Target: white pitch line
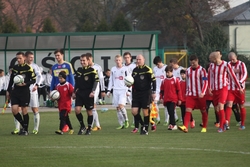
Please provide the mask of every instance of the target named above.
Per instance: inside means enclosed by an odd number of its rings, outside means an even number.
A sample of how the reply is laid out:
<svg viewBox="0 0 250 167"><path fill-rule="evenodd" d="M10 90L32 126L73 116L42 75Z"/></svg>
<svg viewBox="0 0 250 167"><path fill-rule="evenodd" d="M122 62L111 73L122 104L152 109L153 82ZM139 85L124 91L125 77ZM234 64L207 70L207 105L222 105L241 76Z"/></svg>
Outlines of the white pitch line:
<svg viewBox="0 0 250 167"><path fill-rule="evenodd" d="M180 150L197 151L211 152L226 153L241 154L245 155L249 155L250 153L250 152L238 151L223 150L211 149L192 148L185 148L167 147L135 147L117 146L119 147L111 146L79 146L81 147L75 146L45 146L41 147L22 147L25 149L83 149L87 148L98 149L145 149L162 150ZM8 147L0 147L0 149L6 148Z"/></svg>

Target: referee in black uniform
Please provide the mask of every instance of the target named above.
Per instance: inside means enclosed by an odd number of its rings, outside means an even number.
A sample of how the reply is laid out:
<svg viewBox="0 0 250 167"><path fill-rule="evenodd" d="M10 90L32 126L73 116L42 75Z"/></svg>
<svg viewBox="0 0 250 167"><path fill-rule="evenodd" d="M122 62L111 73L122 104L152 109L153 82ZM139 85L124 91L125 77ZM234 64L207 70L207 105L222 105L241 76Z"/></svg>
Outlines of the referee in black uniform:
<svg viewBox="0 0 250 167"><path fill-rule="evenodd" d="M19 135L28 135L29 116L27 110L28 105L29 107L30 99L30 91L29 87L30 85L35 83L36 81L36 76L32 68L32 67L25 63L25 56L23 52L17 52L16 57L18 64L14 66L11 74L9 83L8 88L6 94L7 98L11 100L11 109L13 114L15 118L19 121L23 128L19 133ZM13 84L14 82L13 80L16 75L22 75L24 78L24 83L16 84L15 83L13 88ZM19 111L19 107L21 107L22 111L22 117Z"/></svg>
<svg viewBox="0 0 250 167"><path fill-rule="evenodd" d="M75 87L73 95L76 98L75 103L75 113L78 120L80 124L80 129L78 133L78 135L82 135L85 131L85 135L90 135L92 122L93 122L93 117L92 110L94 107L94 99L95 91L99 81L99 79L95 69L89 66L89 59L87 55L83 53L80 58L80 64L83 66L79 68L78 69L76 73ZM83 105L85 105L88 117L87 119L88 125L87 130L84 124L83 117L81 110Z"/></svg>
<svg viewBox="0 0 250 167"><path fill-rule="evenodd" d="M141 123L142 124L141 131L140 131L142 135L148 135L149 118L149 114L150 96L152 92L152 98L154 101L156 94L155 95L156 87L156 80L153 73L152 69L149 66L145 65L145 58L141 55L137 55L136 59L137 63L137 67L133 69L132 75L134 79L134 83L132 89L132 113L137 121ZM140 107L143 111L144 119L144 122L140 116L139 109Z"/></svg>

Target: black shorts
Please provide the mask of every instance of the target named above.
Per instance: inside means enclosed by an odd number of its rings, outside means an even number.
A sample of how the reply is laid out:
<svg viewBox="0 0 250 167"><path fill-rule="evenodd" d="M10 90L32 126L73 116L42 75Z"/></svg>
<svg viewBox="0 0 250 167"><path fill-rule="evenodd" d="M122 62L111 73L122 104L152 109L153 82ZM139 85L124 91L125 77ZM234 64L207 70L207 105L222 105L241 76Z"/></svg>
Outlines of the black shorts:
<svg viewBox="0 0 250 167"><path fill-rule="evenodd" d="M148 91L133 91L132 96L132 108L135 107L145 109L149 108L151 101L151 90L146 90Z"/></svg>
<svg viewBox="0 0 250 167"><path fill-rule="evenodd" d="M27 88L22 90L16 89L18 90L13 90L11 93L10 100L11 98L11 105L19 105L19 107L25 107L29 106L30 100L30 92L29 88Z"/></svg>
<svg viewBox="0 0 250 167"><path fill-rule="evenodd" d="M81 108L84 104L86 110L92 110L94 107L94 98L90 98L89 96L92 91L93 90L78 90L76 94L75 106L81 106Z"/></svg>

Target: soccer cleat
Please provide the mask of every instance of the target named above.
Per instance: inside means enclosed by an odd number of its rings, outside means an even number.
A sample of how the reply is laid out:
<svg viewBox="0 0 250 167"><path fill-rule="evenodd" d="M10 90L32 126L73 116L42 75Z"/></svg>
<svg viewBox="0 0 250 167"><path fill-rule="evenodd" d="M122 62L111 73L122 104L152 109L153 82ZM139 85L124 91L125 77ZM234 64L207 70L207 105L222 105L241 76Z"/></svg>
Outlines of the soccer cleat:
<svg viewBox="0 0 250 167"><path fill-rule="evenodd" d="M236 123L236 126L239 127L241 126L241 121L240 121Z"/></svg>
<svg viewBox="0 0 250 167"><path fill-rule="evenodd" d="M215 125L214 123L215 127L219 128L220 127L220 123L216 123L215 121Z"/></svg>
<svg viewBox="0 0 250 167"><path fill-rule="evenodd" d="M168 129L169 130L177 130L177 126L175 125L173 125L169 124Z"/></svg>
<svg viewBox="0 0 250 167"><path fill-rule="evenodd" d="M35 129L31 132L34 134L38 134L38 130L35 130Z"/></svg>
<svg viewBox="0 0 250 167"><path fill-rule="evenodd" d="M160 120L156 120L155 124L157 125L160 124Z"/></svg>
<svg viewBox="0 0 250 167"><path fill-rule="evenodd" d="M80 135L84 134L85 130L86 132L86 127L81 127L79 130L78 135Z"/></svg>
<svg viewBox="0 0 250 167"><path fill-rule="evenodd" d="M91 130L89 129L87 129L85 133L85 135L90 135L91 134Z"/></svg>
<svg viewBox="0 0 250 167"><path fill-rule="evenodd" d="M131 124L130 128L131 126L131 128L135 128L134 122L133 124Z"/></svg>
<svg viewBox="0 0 250 167"><path fill-rule="evenodd" d="M191 128L195 128L195 120L193 119L194 120L190 122L190 126Z"/></svg>
<svg viewBox="0 0 250 167"><path fill-rule="evenodd" d="M142 127L141 130L140 134L143 135L148 135L148 131L144 128L146 127Z"/></svg>
<svg viewBox="0 0 250 167"><path fill-rule="evenodd" d="M170 124L168 122L164 122L163 126L168 126Z"/></svg>
<svg viewBox="0 0 250 167"><path fill-rule="evenodd" d="M116 128L117 130L124 129L125 128L123 124L122 126L120 126Z"/></svg>
<svg viewBox="0 0 250 167"><path fill-rule="evenodd" d="M229 130L230 129L228 120L225 121L224 129Z"/></svg>
<svg viewBox="0 0 250 167"><path fill-rule="evenodd" d="M201 132L203 133L207 132L207 129L206 128L202 128Z"/></svg>
<svg viewBox="0 0 250 167"><path fill-rule="evenodd" d="M125 125L125 128L127 128L129 127L129 123L126 119L125 123L124 127Z"/></svg>
<svg viewBox="0 0 250 167"><path fill-rule="evenodd" d="M138 128L134 128L131 132L131 133L135 133L139 132L139 129Z"/></svg>
<svg viewBox="0 0 250 167"><path fill-rule="evenodd" d="M220 133L224 132L224 130L220 128L218 129L218 133Z"/></svg>
<svg viewBox="0 0 250 167"><path fill-rule="evenodd" d="M71 128L68 133L69 134L73 134L74 132L73 128L72 130Z"/></svg>
<svg viewBox="0 0 250 167"><path fill-rule="evenodd" d="M59 135L63 135L63 132L61 130L58 130L54 132Z"/></svg>
<svg viewBox="0 0 250 167"><path fill-rule="evenodd" d="M22 129L19 133L19 135L27 136L28 135L28 131L27 131L23 129L23 131Z"/></svg>
<svg viewBox="0 0 250 167"><path fill-rule="evenodd" d="M155 124L151 126L151 131L154 132L156 131L156 125Z"/></svg>
<svg viewBox="0 0 250 167"><path fill-rule="evenodd" d="M239 128L239 130L245 130L246 128L246 127L241 125Z"/></svg>
<svg viewBox="0 0 250 167"><path fill-rule="evenodd" d="M19 134L19 130L17 129L13 129L15 130L11 132L12 135Z"/></svg>
<svg viewBox="0 0 250 167"><path fill-rule="evenodd" d="M184 125L182 126L178 126L178 129L184 132L185 133L189 132L188 131L188 130Z"/></svg>
<svg viewBox="0 0 250 167"><path fill-rule="evenodd" d="M92 127L92 131L96 131L101 130L101 127L97 127L97 126L93 128Z"/></svg>

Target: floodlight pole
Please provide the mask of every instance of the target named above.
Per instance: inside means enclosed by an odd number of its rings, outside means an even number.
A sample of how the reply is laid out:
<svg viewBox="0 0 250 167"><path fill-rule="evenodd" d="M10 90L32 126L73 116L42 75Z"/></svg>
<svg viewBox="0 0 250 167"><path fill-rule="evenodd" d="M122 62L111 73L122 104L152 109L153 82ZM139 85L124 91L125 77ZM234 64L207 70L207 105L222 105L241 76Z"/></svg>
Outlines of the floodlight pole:
<svg viewBox="0 0 250 167"><path fill-rule="evenodd" d="M138 22L137 18L136 20L135 18L132 23L133 25L133 31L136 31L136 26Z"/></svg>

